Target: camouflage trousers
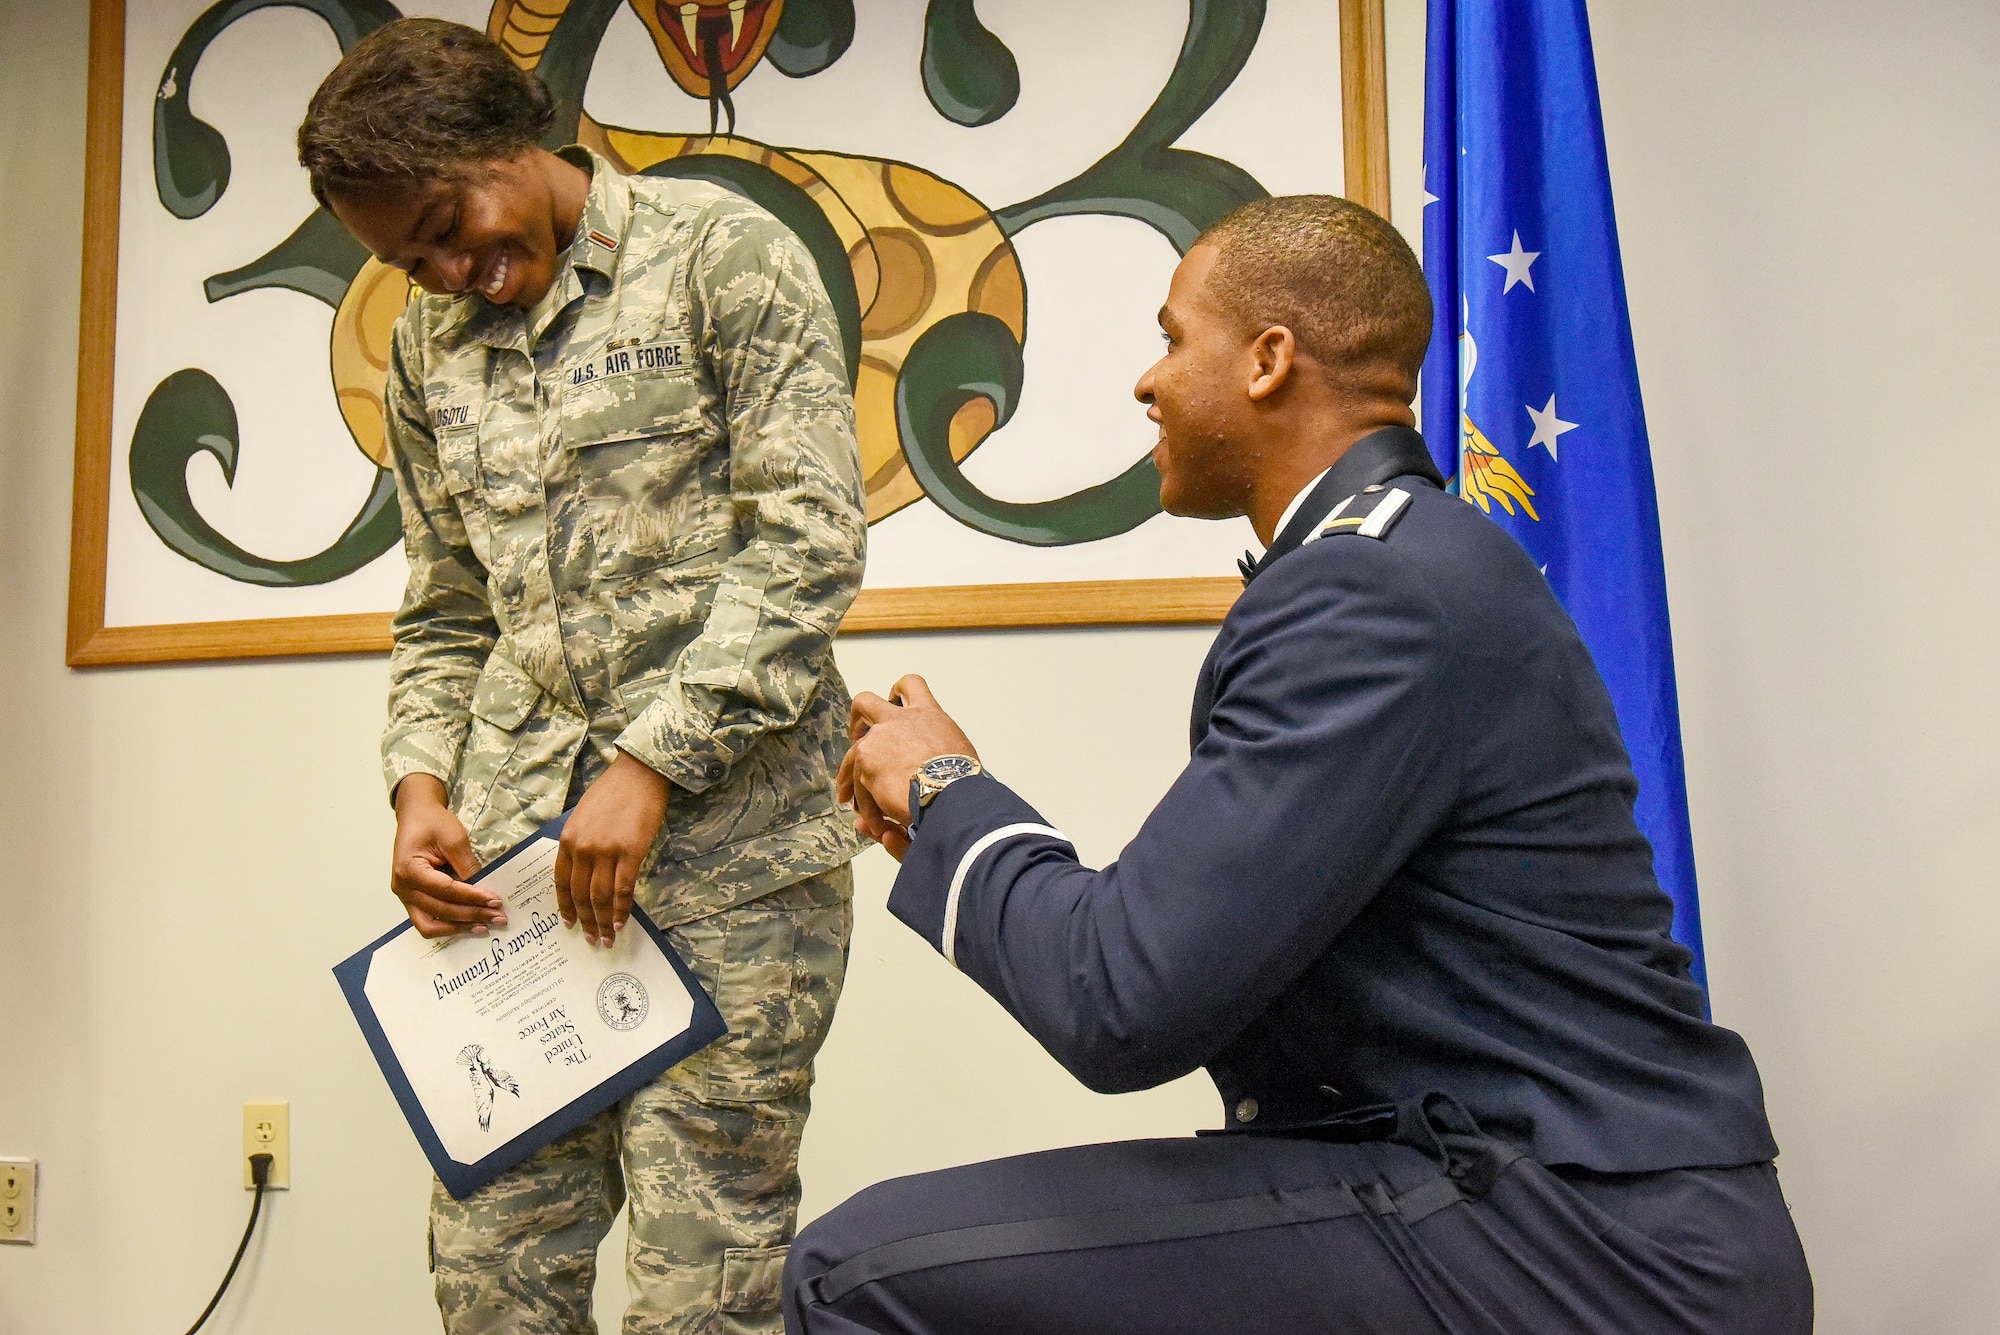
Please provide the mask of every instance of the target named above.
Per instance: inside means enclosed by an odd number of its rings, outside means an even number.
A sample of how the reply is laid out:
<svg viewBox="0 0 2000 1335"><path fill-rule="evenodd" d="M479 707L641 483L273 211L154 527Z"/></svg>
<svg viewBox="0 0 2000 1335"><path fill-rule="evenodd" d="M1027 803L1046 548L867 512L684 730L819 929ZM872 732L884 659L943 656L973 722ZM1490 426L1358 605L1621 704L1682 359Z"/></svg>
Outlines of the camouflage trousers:
<svg viewBox="0 0 2000 1335"><path fill-rule="evenodd" d="M814 1064L841 991L852 924L850 867L843 866L745 904L671 929L666 933L718 1004L730 1034L461 1202L434 1184L431 1212L431 1247L437 1297L448 1335L595 1335L591 1304L599 1244L629 1199L626 1335L775 1332L782 1330L780 1282L801 1196L797 1164Z"/></svg>

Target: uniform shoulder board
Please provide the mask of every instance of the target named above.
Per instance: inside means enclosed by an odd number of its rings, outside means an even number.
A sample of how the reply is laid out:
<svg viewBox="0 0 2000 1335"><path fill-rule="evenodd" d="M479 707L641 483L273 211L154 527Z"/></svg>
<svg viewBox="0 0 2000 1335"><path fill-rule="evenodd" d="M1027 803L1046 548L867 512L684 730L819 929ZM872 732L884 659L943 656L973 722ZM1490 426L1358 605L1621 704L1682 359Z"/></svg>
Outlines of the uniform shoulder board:
<svg viewBox="0 0 2000 1335"><path fill-rule="evenodd" d="M1334 509L1307 540L1349 534L1382 540L1407 510L1412 495L1401 488L1383 488L1377 484L1349 497Z"/></svg>

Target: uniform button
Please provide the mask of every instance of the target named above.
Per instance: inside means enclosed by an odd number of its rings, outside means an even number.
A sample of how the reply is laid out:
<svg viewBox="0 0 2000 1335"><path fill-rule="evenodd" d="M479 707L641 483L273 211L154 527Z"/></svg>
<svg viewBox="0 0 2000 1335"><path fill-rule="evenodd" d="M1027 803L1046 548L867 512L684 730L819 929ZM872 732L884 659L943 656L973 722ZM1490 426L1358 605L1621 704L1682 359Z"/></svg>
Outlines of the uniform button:
<svg viewBox="0 0 2000 1335"><path fill-rule="evenodd" d="M1258 1116L1259 1106L1255 1098L1244 1098L1235 1106L1235 1118L1240 1122L1247 1123L1252 1121Z"/></svg>
<svg viewBox="0 0 2000 1335"><path fill-rule="evenodd" d="M703 771L706 778L713 779L718 778L722 773L723 768L719 762L710 761L704 764Z"/></svg>

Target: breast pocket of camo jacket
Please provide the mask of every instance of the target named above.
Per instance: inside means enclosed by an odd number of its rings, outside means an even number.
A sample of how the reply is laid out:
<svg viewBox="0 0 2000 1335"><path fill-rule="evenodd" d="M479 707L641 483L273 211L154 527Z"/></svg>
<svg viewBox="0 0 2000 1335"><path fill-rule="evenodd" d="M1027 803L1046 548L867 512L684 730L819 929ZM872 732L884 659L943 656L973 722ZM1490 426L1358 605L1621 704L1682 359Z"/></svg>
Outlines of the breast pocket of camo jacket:
<svg viewBox="0 0 2000 1335"><path fill-rule="evenodd" d="M728 460L712 397L693 368L685 366L685 343L631 346L582 361L581 368L616 367L651 358L642 368L570 384L561 407L565 463L577 492L579 539L590 544L592 583L608 589L665 567L694 562L720 545L727 528ZM669 350L678 365L664 369L655 364L666 357ZM573 383L580 370L573 367L565 377Z"/></svg>
<svg viewBox="0 0 2000 1335"><path fill-rule="evenodd" d="M444 487L458 511L470 545L481 566L491 569L491 532L487 512L479 493L478 427L476 419L472 424L439 431L436 436L437 459Z"/></svg>

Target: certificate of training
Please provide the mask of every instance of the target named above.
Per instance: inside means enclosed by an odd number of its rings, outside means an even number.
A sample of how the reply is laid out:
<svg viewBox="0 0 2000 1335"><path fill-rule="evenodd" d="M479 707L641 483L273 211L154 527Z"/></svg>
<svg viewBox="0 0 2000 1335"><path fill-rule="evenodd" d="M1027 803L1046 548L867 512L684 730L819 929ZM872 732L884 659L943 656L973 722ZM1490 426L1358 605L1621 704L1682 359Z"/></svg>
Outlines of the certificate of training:
<svg viewBox="0 0 2000 1335"><path fill-rule="evenodd" d="M637 907L612 948L588 946L579 927L564 928L557 910L554 867L563 819L559 817L472 878L504 902L508 928L490 935L425 939L407 921L333 970L395 1096L440 1179L454 1197L461 1198L723 1035L726 1029L711 1000L656 926Z"/></svg>

